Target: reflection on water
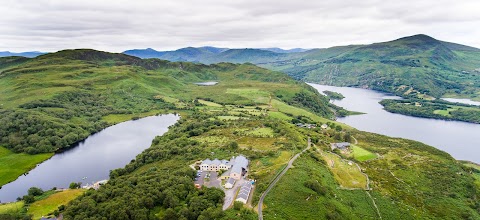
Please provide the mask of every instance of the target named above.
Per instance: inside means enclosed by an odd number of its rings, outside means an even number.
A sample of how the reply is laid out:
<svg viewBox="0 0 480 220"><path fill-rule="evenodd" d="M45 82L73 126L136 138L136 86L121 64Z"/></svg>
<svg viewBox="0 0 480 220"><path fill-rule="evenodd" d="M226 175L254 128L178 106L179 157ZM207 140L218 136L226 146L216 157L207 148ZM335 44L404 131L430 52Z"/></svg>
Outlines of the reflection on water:
<svg viewBox="0 0 480 220"><path fill-rule="evenodd" d="M67 188L71 182L76 182L91 183L108 178L110 170L123 167L145 149L149 147L155 136L161 135L167 131L169 126L173 125L179 118L177 115L170 114L166 115L148 117L137 120L124 122L110 127L90 136L73 148L61 153L55 155L32 170L25 176L21 176L15 181L5 185L0 190L0 202L10 202L26 194L28 189L33 186L40 187L45 190L55 187L62 188Z"/></svg>

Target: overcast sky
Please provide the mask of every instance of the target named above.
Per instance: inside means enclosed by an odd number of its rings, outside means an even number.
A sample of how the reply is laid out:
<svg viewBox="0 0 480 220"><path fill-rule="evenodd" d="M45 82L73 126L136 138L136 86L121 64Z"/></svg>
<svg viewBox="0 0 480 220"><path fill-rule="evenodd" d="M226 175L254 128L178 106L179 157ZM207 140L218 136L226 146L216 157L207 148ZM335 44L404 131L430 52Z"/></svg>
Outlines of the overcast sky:
<svg viewBox="0 0 480 220"><path fill-rule="evenodd" d="M121 52L128 49L149 47L159 50L168 50L191 46L211 46L237 48L255 47L308 48L320 48L340 45L361 44L393 40L400 37L423 33L442 40L480 47L480 0L343 0L160 0L83 0L79 1L65 0L1 0L0 5L0 51L52 51L75 48L90 48L115 52Z"/></svg>

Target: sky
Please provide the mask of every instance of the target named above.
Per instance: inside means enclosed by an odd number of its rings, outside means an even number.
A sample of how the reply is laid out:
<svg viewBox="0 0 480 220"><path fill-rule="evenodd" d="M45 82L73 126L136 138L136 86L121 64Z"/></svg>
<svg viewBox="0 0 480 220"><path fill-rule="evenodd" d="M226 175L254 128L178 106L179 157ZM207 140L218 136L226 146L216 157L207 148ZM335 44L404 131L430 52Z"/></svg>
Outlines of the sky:
<svg viewBox="0 0 480 220"><path fill-rule="evenodd" d="M292 48L318 48L354 44L366 44L393 40L401 37L419 34L426 34L438 39L472 46L480 48L480 0L474 0L336 0L139 0L2 0L0 4L0 51L40 51L51 52L64 49L87 48L116 52L137 48L153 48L157 50L171 50L189 46L210 46L234 48L255 48L278 47L287 49Z"/></svg>

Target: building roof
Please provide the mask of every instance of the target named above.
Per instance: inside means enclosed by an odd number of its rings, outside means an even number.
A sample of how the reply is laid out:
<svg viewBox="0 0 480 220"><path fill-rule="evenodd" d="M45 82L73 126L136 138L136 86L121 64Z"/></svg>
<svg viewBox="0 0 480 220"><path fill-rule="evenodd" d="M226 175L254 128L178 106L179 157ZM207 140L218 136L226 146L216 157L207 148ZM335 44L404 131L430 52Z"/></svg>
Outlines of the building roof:
<svg viewBox="0 0 480 220"><path fill-rule="evenodd" d="M221 177L230 176L230 170L228 170L224 172L221 174Z"/></svg>
<svg viewBox="0 0 480 220"><path fill-rule="evenodd" d="M243 184L237 196L237 200L238 199L242 198L240 199L248 200L249 195L252 188L252 186L251 182L247 182Z"/></svg>
<svg viewBox="0 0 480 220"><path fill-rule="evenodd" d="M235 183L235 179L230 177L227 181L227 185L229 182L229 184L234 185Z"/></svg>
<svg viewBox="0 0 480 220"><path fill-rule="evenodd" d="M242 169L246 169L248 165L248 161L247 158L241 155L235 158L235 161L232 167L231 172L238 173L242 173Z"/></svg>
<svg viewBox="0 0 480 220"><path fill-rule="evenodd" d="M351 145L349 144L351 143L346 142L343 142L339 143L333 143L331 146L332 150L336 148L345 148Z"/></svg>

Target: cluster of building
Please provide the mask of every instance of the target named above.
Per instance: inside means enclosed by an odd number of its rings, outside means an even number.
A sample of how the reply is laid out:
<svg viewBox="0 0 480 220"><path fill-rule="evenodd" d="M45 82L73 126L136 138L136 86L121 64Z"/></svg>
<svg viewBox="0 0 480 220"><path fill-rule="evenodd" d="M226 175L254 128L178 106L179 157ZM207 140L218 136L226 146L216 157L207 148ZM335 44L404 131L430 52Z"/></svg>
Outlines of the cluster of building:
<svg viewBox="0 0 480 220"><path fill-rule="evenodd" d="M195 166L198 166L200 170L199 173L203 171L215 171L213 172L223 171L218 179L225 180L224 189L233 189L237 181L242 182L244 181L239 181L246 175L249 162L245 156L240 155L236 157L233 157L229 160L224 160L214 159L212 160L208 159L201 161L196 162ZM250 194L253 187L253 181L245 181L241 186L238 194L235 201L239 201L245 203L247 203ZM201 186L197 183L198 187Z"/></svg>
<svg viewBox="0 0 480 220"><path fill-rule="evenodd" d="M220 178L223 179L227 179L231 178L235 180L239 180L243 176L246 174L249 161L246 157L239 155L241 156L233 157L229 160L220 160L216 159L212 160L208 159L202 161L199 166L201 171L219 171L221 170L225 171Z"/></svg>
<svg viewBox="0 0 480 220"><path fill-rule="evenodd" d="M296 125L297 127L306 128L313 129L311 128L316 128L316 125L314 124L301 123L297 123Z"/></svg>

